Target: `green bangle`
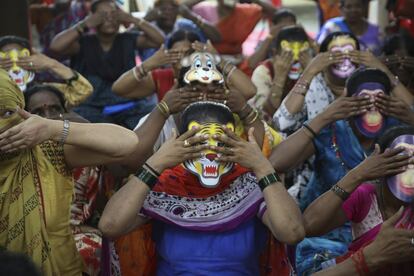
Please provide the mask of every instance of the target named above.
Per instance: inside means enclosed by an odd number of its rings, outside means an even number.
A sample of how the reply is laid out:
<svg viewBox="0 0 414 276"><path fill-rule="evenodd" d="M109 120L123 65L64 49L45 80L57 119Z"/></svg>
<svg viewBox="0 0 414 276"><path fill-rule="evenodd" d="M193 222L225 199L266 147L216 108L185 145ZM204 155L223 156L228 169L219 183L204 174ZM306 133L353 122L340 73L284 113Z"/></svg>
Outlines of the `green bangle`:
<svg viewBox="0 0 414 276"><path fill-rule="evenodd" d="M262 192L265 188L278 182L282 182L279 176L276 172L274 172L262 178L258 181L258 184Z"/></svg>
<svg viewBox="0 0 414 276"><path fill-rule="evenodd" d="M135 175L137 178L143 182L148 186L151 191L155 185L158 181L158 178L155 176L148 170L144 168L141 168Z"/></svg>

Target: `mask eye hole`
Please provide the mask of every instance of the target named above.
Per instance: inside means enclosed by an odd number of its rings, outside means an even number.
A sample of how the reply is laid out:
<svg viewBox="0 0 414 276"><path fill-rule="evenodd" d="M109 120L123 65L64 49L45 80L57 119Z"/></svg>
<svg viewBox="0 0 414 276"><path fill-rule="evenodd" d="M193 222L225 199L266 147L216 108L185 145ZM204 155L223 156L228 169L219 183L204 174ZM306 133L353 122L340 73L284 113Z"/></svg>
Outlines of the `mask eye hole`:
<svg viewBox="0 0 414 276"><path fill-rule="evenodd" d="M197 68L201 68L201 62L198 58L195 62L195 67Z"/></svg>
<svg viewBox="0 0 414 276"><path fill-rule="evenodd" d="M225 144L222 142L218 142L217 145L219 147L225 147Z"/></svg>
<svg viewBox="0 0 414 276"><path fill-rule="evenodd" d="M207 62L207 67L211 69L213 66L212 67L212 63L209 59Z"/></svg>

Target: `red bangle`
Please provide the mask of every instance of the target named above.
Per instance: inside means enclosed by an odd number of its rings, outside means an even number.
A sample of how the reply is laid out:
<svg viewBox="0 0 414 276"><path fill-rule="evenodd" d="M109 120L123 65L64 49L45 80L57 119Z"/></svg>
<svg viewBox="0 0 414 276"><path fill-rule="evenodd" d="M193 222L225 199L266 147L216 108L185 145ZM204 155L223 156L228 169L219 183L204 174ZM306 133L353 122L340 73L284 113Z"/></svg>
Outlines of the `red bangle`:
<svg viewBox="0 0 414 276"><path fill-rule="evenodd" d="M361 249L359 250L353 254L352 254L351 258L353 261L355 265L358 275L365 276L370 275L370 272L365 260L364 254L363 253L363 249Z"/></svg>

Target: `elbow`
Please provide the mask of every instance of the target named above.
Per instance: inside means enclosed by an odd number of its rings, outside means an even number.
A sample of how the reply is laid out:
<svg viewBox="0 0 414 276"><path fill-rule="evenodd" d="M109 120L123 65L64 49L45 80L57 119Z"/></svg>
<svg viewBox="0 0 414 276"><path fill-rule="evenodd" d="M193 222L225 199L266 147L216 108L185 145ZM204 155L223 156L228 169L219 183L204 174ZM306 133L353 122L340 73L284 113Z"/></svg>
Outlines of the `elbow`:
<svg viewBox="0 0 414 276"><path fill-rule="evenodd" d="M122 96L122 92L121 92L122 90L119 84L119 80L120 79L116 80L113 84L111 88L114 93L115 94L119 96Z"/></svg>
<svg viewBox="0 0 414 276"><path fill-rule="evenodd" d="M132 131L131 132L128 136L129 136L129 138L124 140L125 141L129 140L126 142L120 147L115 151L113 153L113 158L117 160L124 160L128 158L132 153L136 151L139 145L139 139L137 135Z"/></svg>
<svg viewBox="0 0 414 276"><path fill-rule="evenodd" d="M285 243L289 245L295 245L302 241L305 238L306 234L303 225L299 224L290 229L289 233L285 238L283 241Z"/></svg>
<svg viewBox="0 0 414 276"><path fill-rule="evenodd" d="M104 236L110 239L114 239L118 238L121 234L116 229L116 225L111 221L110 220L103 217L99 220L98 228L102 233Z"/></svg>
<svg viewBox="0 0 414 276"><path fill-rule="evenodd" d="M245 99L248 100L252 98L256 95L257 91L257 88L256 87L252 82L250 86L247 90L246 88L246 91L244 95Z"/></svg>

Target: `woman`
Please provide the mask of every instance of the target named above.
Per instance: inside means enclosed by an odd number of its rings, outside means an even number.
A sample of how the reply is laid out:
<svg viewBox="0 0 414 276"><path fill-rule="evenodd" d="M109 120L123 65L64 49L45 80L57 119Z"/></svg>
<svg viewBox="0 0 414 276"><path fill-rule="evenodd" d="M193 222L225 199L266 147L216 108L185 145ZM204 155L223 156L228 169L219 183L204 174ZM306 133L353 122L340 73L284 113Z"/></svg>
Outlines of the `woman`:
<svg viewBox="0 0 414 276"><path fill-rule="evenodd" d="M154 221L154 239L158 250L157 275L186 274L190 275L219 273L229 275L259 275L258 258L265 241L264 231L266 225L281 242L294 243L301 239L302 230L299 211L295 203L278 180L274 178L266 182L269 186L262 185L263 193L260 192L256 178L250 178L252 169L261 184L268 175L276 176L272 167L262 153L253 136L253 128L249 132L249 142L243 140L233 133L234 121L231 111L225 105L209 102L199 102L189 106L182 115L180 130L182 134L179 138L174 137L168 141L147 161L142 170L112 197L106 208L99 224L101 231L110 237L116 237L140 226L150 219ZM165 197L161 204L156 203L160 195ZM216 173L208 173L210 177L205 177L205 169ZM172 198L176 198L176 204L170 205ZM236 194L244 196L239 198ZM222 147L226 144L229 148Z"/></svg>
<svg viewBox="0 0 414 276"><path fill-rule="evenodd" d="M404 212L400 219L396 222L395 227L411 230L414 228L414 216L412 205L414 198L413 166L414 132L414 127L401 126L390 129L382 135L373 153L359 165L350 171L330 190L314 201L306 210L304 214L305 228L308 236L321 235L344 224L348 221L351 221L353 240L349 246L349 250L346 256L337 258L336 262L341 262L352 254L358 255L365 247L375 239L384 221L389 218L404 205ZM411 275L414 271L414 262L397 265L382 267L375 271L377 274L388 275Z"/></svg>
<svg viewBox="0 0 414 276"><path fill-rule="evenodd" d="M111 88L113 82L129 69L135 66L135 51L140 48L159 47L164 41L164 36L153 26L144 20L138 19L124 12L116 6L115 2L110 0L96 0L91 7L92 14L82 21L57 35L51 43L50 49L59 54L71 57L71 66L87 78L92 84L95 89L93 94L81 105L74 110L82 116L92 122L113 122L131 128L136 125L140 117L151 109L153 104L151 101L129 102L124 98L115 96ZM133 24L144 33L132 32L119 33L120 23ZM96 34L86 34L89 28L96 28Z"/></svg>
<svg viewBox="0 0 414 276"><path fill-rule="evenodd" d="M358 38L362 50L366 50L368 49L378 56L380 53L382 41L379 27L367 21L368 8L370 0L340 0L340 7L343 17L336 17L328 20L322 27L317 38L318 43L321 43L326 37L330 33L338 31L352 33Z"/></svg>
<svg viewBox="0 0 414 276"><path fill-rule="evenodd" d="M257 88L257 93L253 99L251 99L249 103L256 107L258 110L262 111L265 118L272 118L274 113L278 108L281 102L293 86L295 82L300 76L311 59L311 49L307 34L302 27L294 26L283 28L278 35L272 49L272 58L265 61L254 70L252 77L252 81Z"/></svg>
<svg viewBox="0 0 414 276"><path fill-rule="evenodd" d="M116 94L123 97L134 99L140 99L151 95L155 92L159 100L162 100L166 92L172 88L176 79L180 79L181 67L180 61L182 57L192 53L195 49L212 53L217 53L210 44L205 45L197 42L200 38L193 32L183 30L179 30L173 33L167 44L167 51L162 47L152 57L141 64L122 75L113 85L113 89ZM238 90L247 98L251 97L257 92L249 78L231 64L222 61L217 65L223 72L226 78L228 86L232 86ZM166 65L171 65L171 67L161 69L160 67Z"/></svg>
<svg viewBox="0 0 414 276"><path fill-rule="evenodd" d="M180 4L175 0L158 0L154 2L154 8L148 11L144 19L149 22L152 22L168 37L172 35L174 31L181 30L187 30L196 33L200 38L200 42L205 43L209 40L215 43L221 40L220 34L214 26L205 20L193 13L187 6ZM157 49L146 49L141 52L140 56L143 61L145 60L155 53ZM176 18L181 14L182 18Z"/></svg>
<svg viewBox="0 0 414 276"><path fill-rule="evenodd" d="M391 81L385 73L377 69L360 69L353 73L347 82L346 88L348 97L340 97L324 111L279 145L272 154L271 160L277 170L283 172L298 164L315 153L314 174L304 191L299 201L302 209L306 208L309 204L322 194L327 191L336 183L350 170L355 167L361 162L372 152L375 138L396 122L384 114L389 114L381 99L391 92ZM315 262L315 255L320 256L335 257L343 254L351 238L349 229L345 226L321 238L306 239L298 247L297 260L300 272L308 272L320 269L319 265L325 261L325 257ZM309 247L306 257L300 252L306 252ZM326 241L327 245L320 246ZM404 119L402 116L397 119Z"/></svg>
<svg viewBox="0 0 414 276"><path fill-rule="evenodd" d="M4 70L0 70L0 97L1 101L0 136L0 198L1 202L0 219L2 227L0 229L0 246L6 250L26 253L42 271L43 275L81 275L83 268L83 263L77 251L69 223L70 219L70 207L73 190L73 184L71 168L118 162L125 158L130 152L134 151L138 144L138 137L132 132L114 125L101 125L72 123L46 119L23 111L25 104L22 93ZM122 144L114 144L113 140L122 141Z"/></svg>

